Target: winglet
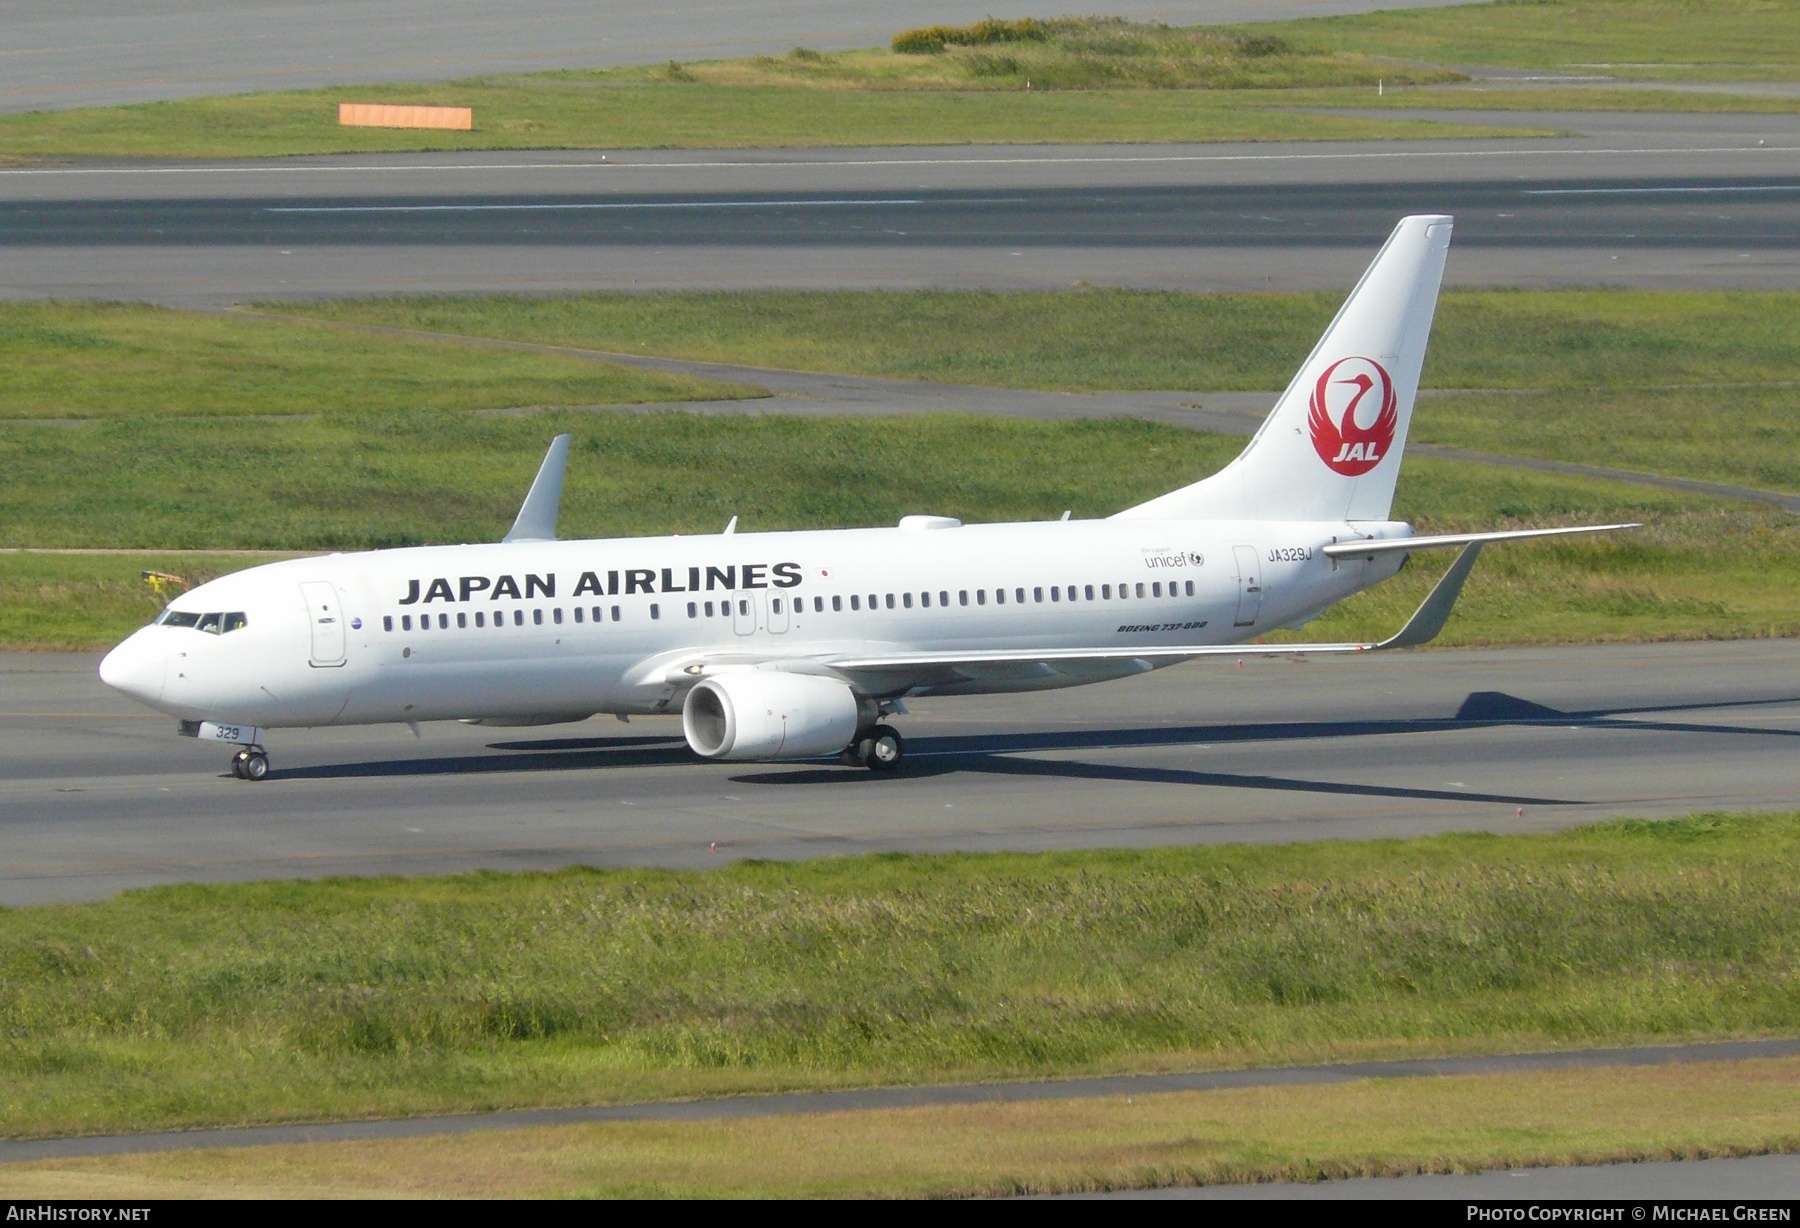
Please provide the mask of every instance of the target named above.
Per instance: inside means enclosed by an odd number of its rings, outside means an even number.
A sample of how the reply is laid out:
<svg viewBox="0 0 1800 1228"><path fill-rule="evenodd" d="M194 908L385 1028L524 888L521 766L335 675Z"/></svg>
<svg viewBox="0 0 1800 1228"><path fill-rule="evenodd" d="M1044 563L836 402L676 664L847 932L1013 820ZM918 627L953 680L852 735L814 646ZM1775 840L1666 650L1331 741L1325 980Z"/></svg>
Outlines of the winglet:
<svg viewBox="0 0 1800 1228"><path fill-rule="evenodd" d="M1478 540L1465 545L1454 561L1415 613L1396 635L1374 646L1376 650L1411 648L1427 643L1441 632L1484 543Z"/></svg>
<svg viewBox="0 0 1800 1228"><path fill-rule="evenodd" d="M555 540L558 514L571 437L568 433L554 438L511 529L503 538L502 542L547 541Z"/></svg>

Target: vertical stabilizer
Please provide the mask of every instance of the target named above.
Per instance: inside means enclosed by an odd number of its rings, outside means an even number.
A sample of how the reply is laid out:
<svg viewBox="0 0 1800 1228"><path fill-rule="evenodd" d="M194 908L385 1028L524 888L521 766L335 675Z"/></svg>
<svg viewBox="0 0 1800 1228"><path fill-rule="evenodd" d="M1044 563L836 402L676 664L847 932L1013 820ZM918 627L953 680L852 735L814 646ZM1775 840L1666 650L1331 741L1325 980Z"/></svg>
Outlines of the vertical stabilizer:
<svg viewBox="0 0 1800 1228"><path fill-rule="evenodd" d="M1388 518L1452 231L1451 217L1430 215L1402 218L1250 444L1231 464L1210 478L1119 513L1119 519L1384 520Z"/></svg>

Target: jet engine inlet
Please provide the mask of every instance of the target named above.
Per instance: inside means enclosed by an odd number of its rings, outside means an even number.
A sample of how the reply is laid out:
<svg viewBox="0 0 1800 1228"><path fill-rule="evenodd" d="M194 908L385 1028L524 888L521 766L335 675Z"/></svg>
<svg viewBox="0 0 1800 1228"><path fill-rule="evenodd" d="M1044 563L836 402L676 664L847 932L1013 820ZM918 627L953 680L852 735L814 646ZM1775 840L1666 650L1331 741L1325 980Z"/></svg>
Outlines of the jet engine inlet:
<svg viewBox="0 0 1800 1228"><path fill-rule="evenodd" d="M735 761L803 758L837 753L850 743L858 730L861 704L849 685L827 678L748 669L703 680L690 689L682 707L683 733L691 749L704 758Z"/></svg>

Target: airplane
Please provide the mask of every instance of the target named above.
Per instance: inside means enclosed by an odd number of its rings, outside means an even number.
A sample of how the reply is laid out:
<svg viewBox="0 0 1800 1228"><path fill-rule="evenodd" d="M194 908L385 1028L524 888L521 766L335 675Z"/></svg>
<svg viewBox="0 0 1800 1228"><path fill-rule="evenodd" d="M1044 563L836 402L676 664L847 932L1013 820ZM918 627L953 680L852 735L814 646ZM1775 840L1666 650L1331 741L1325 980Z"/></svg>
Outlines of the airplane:
<svg viewBox="0 0 1800 1228"><path fill-rule="evenodd" d="M548 725L610 715L679 713L686 744L704 760L755 761L832 757L882 773L901 764L906 744L892 723L909 698L1033 691L1093 684L1210 656L1381 652L1424 645L1440 632L1482 547L1490 543L1638 528L1617 524L1423 536L1389 516L1452 229L1448 215L1402 218L1248 446L1219 473L1103 519L966 525L946 515L905 515L895 527L739 534L735 516L719 535L557 541L555 530L570 436L555 438L509 533L498 543L403 548L295 559L247 569L192 588L103 658L103 683L180 721L180 733L233 747L232 773L255 782L270 774L266 729L453 720L496 726ZM1414 551L1459 548L1460 553L1414 615L1393 637L1374 643L1252 644L1269 629L1299 627L1339 601L1393 576Z"/></svg>

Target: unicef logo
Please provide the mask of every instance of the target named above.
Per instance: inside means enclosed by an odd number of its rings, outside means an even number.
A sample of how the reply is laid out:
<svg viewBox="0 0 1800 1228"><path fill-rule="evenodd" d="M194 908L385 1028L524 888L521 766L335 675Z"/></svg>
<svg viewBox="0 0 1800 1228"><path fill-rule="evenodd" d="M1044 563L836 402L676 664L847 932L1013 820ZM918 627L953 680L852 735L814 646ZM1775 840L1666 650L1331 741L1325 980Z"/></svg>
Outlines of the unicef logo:
<svg viewBox="0 0 1800 1228"><path fill-rule="evenodd" d="M1198 567L1204 564L1204 557L1200 552L1189 551L1187 554L1187 559L1192 566Z"/></svg>

